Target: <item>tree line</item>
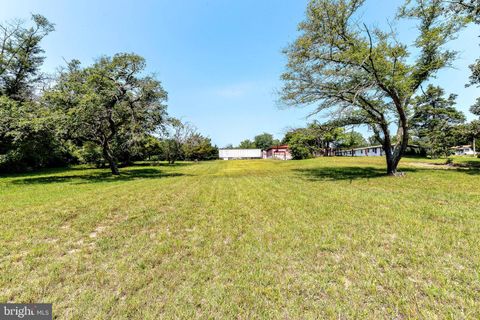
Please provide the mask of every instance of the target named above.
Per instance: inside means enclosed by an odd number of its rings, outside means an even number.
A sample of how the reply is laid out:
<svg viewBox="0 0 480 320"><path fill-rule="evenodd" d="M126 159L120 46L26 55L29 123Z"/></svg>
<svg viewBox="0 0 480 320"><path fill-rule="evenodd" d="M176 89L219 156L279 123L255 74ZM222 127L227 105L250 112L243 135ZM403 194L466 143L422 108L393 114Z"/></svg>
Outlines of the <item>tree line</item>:
<svg viewBox="0 0 480 320"><path fill-rule="evenodd" d="M426 90L412 100L411 119L408 146L404 154L409 153L433 158L446 157L452 154L452 147L460 145L472 144L476 140L477 150L480 150L480 140L475 139L480 134L480 121L476 120L467 123L464 114L456 108L456 94L446 95L444 90L438 86L428 85ZM379 144L374 134L366 139L358 132L337 126L334 120L322 124L315 121L303 128L290 129L281 142L289 145L292 155L294 159L304 159L313 157L334 155L334 149L347 149L377 145ZM394 135L392 142L396 143ZM417 151L413 153L412 147Z"/></svg>
<svg viewBox="0 0 480 320"><path fill-rule="evenodd" d="M198 160L212 159L217 152L210 139L200 134L193 126L168 116L166 103L168 96L160 81L150 75L145 75L146 63L144 58L133 53L120 53L110 57L100 57L92 65L84 66L77 60L70 61L52 78L40 71L45 58L43 49L40 44L43 38L55 30L54 25L41 15L33 14L30 25L20 19L0 24L0 171L23 171L52 166L58 166L79 163L93 163L99 166L109 166L113 174L119 174L119 165L127 165L136 160L155 158L173 163L179 159Z"/></svg>

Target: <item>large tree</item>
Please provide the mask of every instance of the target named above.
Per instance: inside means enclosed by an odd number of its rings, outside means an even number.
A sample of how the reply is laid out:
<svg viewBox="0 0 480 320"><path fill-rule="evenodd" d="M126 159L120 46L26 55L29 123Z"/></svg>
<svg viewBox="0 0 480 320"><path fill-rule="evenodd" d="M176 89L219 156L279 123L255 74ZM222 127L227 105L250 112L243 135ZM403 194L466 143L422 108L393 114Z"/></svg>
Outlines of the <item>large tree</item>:
<svg viewBox="0 0 480 320"><path fill-rule="evenodd" d="M34 14L31 18L32 23L20 20L0 23L0 170L15 171L22 171L44 166L62 164L64 157L63 147L57 137L56 123L52 113L37 102L37 93L42 82L43 76L40 70L44 60L44 51L40 45L43 38L54 30L54 26L43 16Z"/></svg>
<svg viewBox="0 0 480 320"><path fill-rule="evenodd" d="M432 157L437 157L441 155L448 156L449 150L455 143L455 137L454 132L457 125L462 124L465 120L464 114L455 108L456 102L456 95L451 93L448 97L444 97L445 93L442 88L429 85L425 92L413 99L413 113L411 126L412 128L412 137L414 142L427 150L428 154Z"/></svg>
<svg viewBox="0 0 480 320"><path fill-rule="evenodd" d="M451 14L459 15L465 18L465 22L472 22L476 24L480 24L480 0L444 0L450 10L446 10L446 15ZM469 83L465 86L480 86L480 59L477 59L474 63L469 66L471 70L471 75L469 79ZM480 115L480 98L478 98L476 102L472 107L471 112L477 115Z"/></svg>
<svg viewBox="0 0 480 320"><path fill-rule="evenodd" d="M370 126L385 151L388 175L395 175L398 164L407 146L410 127L409 111L412 98L423 83L429 79L439 70L449 65L455 57L455 52L445 49L444 45L455 36L463 21L443 16L444 4L439 0L425 0L409 1L399 10L398 19L414 19L419 33L414 44L416 50L409 50L408 46L399 42L394 31L384 31L377 28L371 28L360 22L361 18L357 13L365 0L312 0L308 6L306 20L299 25L301 34L297 40L285 50L288 60L287 71L283 74L284 86L282 92L282 99L286 104L295 106L316 104L317 113L327 109L335 109L334 115L345 124L362 124ZM397 142L393 143L391 128L396 125Z"/></svg>
<svg viewBox="0 0 480 320"><path fill-rule="evenodd" d="M143 76L145 65L145 59L135 54L120 53L112 57L103 57L99 59L91 66L83 68L78 61L72 61L65 70L61 72L55 85L45 95L45 101L49 104L55 106L61 114L65 115L63 124L68 137L78 141L88 141L97 144L102 150L102 155L111 168L112 174L119 175L116 150L127 148L133 140L155 132L165 122L167 93L162 87L159 81L150 76Z"/></svg>
<svg viewBox="0 0 480 320"><path fill-rule="evenodd" d="M30 99L34 93L35 86L42 78L40 68L45 58L43 55L44 51L40 44L44 37L54 30L54 25L41 15L33 14L31 18L33 22L33 26L27 26L24 21L20 20L0 24L0 95L5 96L17 101L24 101Z"/></svg>

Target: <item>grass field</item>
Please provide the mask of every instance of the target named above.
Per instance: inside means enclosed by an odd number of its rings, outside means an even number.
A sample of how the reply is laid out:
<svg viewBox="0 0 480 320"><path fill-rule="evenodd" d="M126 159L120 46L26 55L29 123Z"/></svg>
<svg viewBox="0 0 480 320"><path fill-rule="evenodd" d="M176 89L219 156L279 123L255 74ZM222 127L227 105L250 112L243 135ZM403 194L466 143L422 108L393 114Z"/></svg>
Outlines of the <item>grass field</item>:
<svg viewBox="0 0 480 320"><path fill-rule="evenodd" d="M121 177L111 177L107 170L78 168L53 170L36 173L0 177L0 301L23 302L52 302L56 318L121 319L196 318L297 318L479 319L480 313L480 169L446 169L436 161L404 159L400 167L407 177L395 178L384 176L384 158L321 158L302 161L222 161L149 166L145 164L123 169Z"/></svg>

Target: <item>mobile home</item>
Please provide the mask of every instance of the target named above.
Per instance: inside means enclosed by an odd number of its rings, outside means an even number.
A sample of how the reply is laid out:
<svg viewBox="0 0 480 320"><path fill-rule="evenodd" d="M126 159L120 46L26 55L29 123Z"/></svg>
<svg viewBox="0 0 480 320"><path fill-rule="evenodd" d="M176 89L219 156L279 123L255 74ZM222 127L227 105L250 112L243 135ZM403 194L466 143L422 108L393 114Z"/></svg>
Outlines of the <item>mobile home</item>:
<svg viewBox="0 0 480 320"><path fill-rule="evenodd" d="M243 159L261 159L262 157L262 150L260 149L219 149L219 158L224 160Z"/></svg>
<svg viewBox="0 0 480 320"><path fill-rule="evenodd" d="M382 146L378 145L376 146L371 146L358 148L348 149L339 149L335 151L335 155L338 156L384 156L385 154L384 150L383 150Z"/></svg>

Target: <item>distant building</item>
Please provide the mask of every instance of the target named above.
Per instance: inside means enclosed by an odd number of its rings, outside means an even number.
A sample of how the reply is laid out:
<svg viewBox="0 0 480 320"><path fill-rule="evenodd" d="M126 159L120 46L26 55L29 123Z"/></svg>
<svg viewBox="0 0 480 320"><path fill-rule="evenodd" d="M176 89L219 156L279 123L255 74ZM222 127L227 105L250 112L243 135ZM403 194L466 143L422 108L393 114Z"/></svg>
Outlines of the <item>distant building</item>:
<svg viewBox="0 0 480 320"><path fill-rule="evenodd" d="M384 156L385 152L380 144L375 146L370 146L357 148L347 149L339 149L335 150L335 155L338 156ZM419 146L415 145L408 145L404 155L421 155L422 150Z"/></svg>
<svg viewBox="0 0 480 320"><path fill-rule="evenodd" d="M378 146L373 146L357 148L349 149L338 149L335 151L335 155L338 156L382 156L386 155L381 145L376 145Z"/></svg>
<svg viewBox="0 0 480 320"><path fill-rule="evenodd" d="M224 160L245 159L261 159L263 154L261 149L219 149L219 158Z"/></svg>
<svg viewBox="0 0 480 320"><path fill-rule="evenodd" d="M464 146L459 146L453 147L451 148L455 155L461 156L466 155L475 155L476 153L472 147L471 145L462 145Z"/></svg>
<svg viewBox="0 0 480 320"><path fill-rule="evenodd" d="M279 146L274 146L264 151L263 152L263 158L268 159L290 160L291 160L292 156L289 150L288 145L277 145Z"/></svg>

